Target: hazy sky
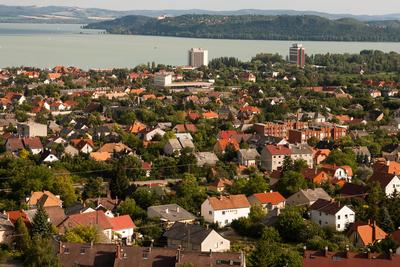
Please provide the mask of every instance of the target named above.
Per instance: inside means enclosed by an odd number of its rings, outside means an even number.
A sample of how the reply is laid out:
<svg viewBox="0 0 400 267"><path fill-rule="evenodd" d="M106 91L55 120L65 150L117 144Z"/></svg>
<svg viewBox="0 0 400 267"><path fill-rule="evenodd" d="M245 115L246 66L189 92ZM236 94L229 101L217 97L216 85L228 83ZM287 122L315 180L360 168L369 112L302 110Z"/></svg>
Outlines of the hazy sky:
<svg viewBox="0 0 400 267"><path fill-rule="evenodd" d="M0 0L0 4L13 5L57 5L87 7L94 7L118 10L139 9L189 9L194 8L201 9L216 10L255 9L284 9L307 10L323 11L333 13L371 14L377 14L400 13L400 0L146 0L148 1L138 0Z"/></svg>

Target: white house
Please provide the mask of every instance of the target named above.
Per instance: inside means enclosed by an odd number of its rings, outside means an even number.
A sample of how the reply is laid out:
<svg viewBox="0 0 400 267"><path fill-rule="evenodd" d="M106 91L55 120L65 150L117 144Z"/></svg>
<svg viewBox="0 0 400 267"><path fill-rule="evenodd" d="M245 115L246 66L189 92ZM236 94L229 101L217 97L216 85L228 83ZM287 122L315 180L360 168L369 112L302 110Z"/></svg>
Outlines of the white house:
<svg viewBox="0 0 400 267"><path fill-rule="evenodd" d="M321 169L330 175L335 179L340 180L344 180L348 182L351 182L353 174L352 168L351 167L346 165L342 166L331 165L329 164L324 164Z"/></svg>
<svg viewBox="0 0 400 267"><path fill-rule="evenodd" d="M260 156L256 149L240 149L237 154L238 154L238 163L241 165L247 166L247 167L251 166L255 166L259 164L258 163Z"/></svg>
<svg viewBox="0 0 400 267"><path fill-rule="evenodd" d="M338 202L330 201L323 199L318 199L315 203L310 206L310 213L311 221L321 226L321 227L326 226L330 226L334 227L338 231L344 231L349 224L354 223L355 219L355 212L351 208L346 205L342 205Z"/></svg>
<svg viewBox="0 0 400 267"><path fill-rule="evenodd" d="M136 227L134 223L129 215L122 215L124 216L119 216L111 218L108 218L108 219L112 226L113 236L113 240L119 239L126 240L129 244L132 240L133 234L134 234L134 230Z"/></svg>
<svg viewBox="0 0 400 267"><path fill-rule="evenodd" d="M201 214L206 222L218 224L220 227L224 227L230 224L234 220L238 219L242 217L248 217L250 210L251 205L245 195L241 194L239 195L235 195L212 197L207 198L202 204L201 207Z"/></svg>
<svg viewBox="0 0 400 267"><path fill-rule="evenodd" d="M395 192L400 193L400 179L398 175L394 174L375 172L374 173L369 179L370 181L374 182L378 182L382 189L388 197L392 196Z"/></svg>
<svg viewBox="0 0 400 267"><path fill-rule="evenodd" d="M144 134L143 139L146 141L152 141L155 136L158 135L162 137L164 136L166 132L158 128L154 128L156 129L151 130L148 132Z"/></svg>
<svg viewBox="0 0 400 267"><path fill-rule="evenodd" d="M177 248L181 247L185 250L197 251L206 252L224 252L230 250L230 241L224 238L214 230L206 228L203 226L196 224L188 224L176 222L172 227L165 232L163 236L167 238L167 246L170 248Z"/></svg>
<svg viewBox="0 0 400 267"><path fill-rule="evenodd" d="M41 157L41 161L47 163L51 163L59 160L56 156L49 151L44 151L46 152L43 152Z"/></svg>

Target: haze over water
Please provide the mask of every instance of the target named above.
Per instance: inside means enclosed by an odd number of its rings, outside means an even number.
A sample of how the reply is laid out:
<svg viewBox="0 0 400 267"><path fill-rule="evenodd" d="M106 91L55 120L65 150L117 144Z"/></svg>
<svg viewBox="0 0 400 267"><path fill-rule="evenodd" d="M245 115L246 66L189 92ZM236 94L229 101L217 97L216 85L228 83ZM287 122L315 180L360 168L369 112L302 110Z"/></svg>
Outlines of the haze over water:
<svg viewBox="0 0 400 267"><path fill-rule="evenodd" d="M80 25L72 24L0 24L0 67L25 66L31 66L45 68L58 65L75 66L85 69L94 68L131 67L153 61L157 63L173 65L187 65L187 50L193 47L201 47L209 50L209 59L225 56L237 57L242 60L249 60L258 53L279 53L285 57L288 53L289 46L296 41L269 41L247 40L220 40L181 38L168 37L115 35L101 34L95 30L81 30ZM400 43L347 42L327 42L303 41L307 54L326 53L357 53L365 49L374 49L386 52L394 51L400 53Z"/></svg>

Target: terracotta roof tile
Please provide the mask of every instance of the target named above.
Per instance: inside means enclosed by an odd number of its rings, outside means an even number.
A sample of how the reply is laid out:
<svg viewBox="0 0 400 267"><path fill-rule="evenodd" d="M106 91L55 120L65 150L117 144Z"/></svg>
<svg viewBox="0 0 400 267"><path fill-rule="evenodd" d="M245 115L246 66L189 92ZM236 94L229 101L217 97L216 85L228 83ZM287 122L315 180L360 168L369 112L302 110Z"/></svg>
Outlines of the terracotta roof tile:
<svg viewBox="0 0 400 267"><path fill-rule="evenodd" d="M223 196L217 197L209 197L208 199L210 204L213 208L215 210L233 209L238 208L247 208L251 206L246 196L242 194L238 195Z"/></svg>
<svg viewBox="0 0 400 267"><path fill-rule="evenodd" d="M134 228L136 227L134 223L129 215L125 215L116 217L112 218L109 218L109 220L112 226L112 229L115 231Z"/></svg>
<svg viewBox="0 0 400 267"><path fill-rule="evenodd" d="M254 194L252 195L256 198L263 204L271 203L272 205L276 205L280 203L285 201L285 198L278 192L268 192L266 193L260 193Z"/></svg>

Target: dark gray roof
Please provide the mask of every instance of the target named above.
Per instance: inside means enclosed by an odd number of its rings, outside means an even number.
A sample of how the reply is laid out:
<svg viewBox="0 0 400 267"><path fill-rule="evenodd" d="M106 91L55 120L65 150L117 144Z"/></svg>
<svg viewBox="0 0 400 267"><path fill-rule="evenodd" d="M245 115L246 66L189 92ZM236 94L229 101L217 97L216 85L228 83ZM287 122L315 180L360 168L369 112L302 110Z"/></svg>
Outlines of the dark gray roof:
<svg viewBox="0 0 400 267"><path fill-rule="evenodd" d="M175 222L173 226L170 229L165 232L163 236L170 239L179 240L185 242L189 242L195 244L201 244L213 230L211 229L207 229L200 225L180 223L181 222Z"/></svg>

